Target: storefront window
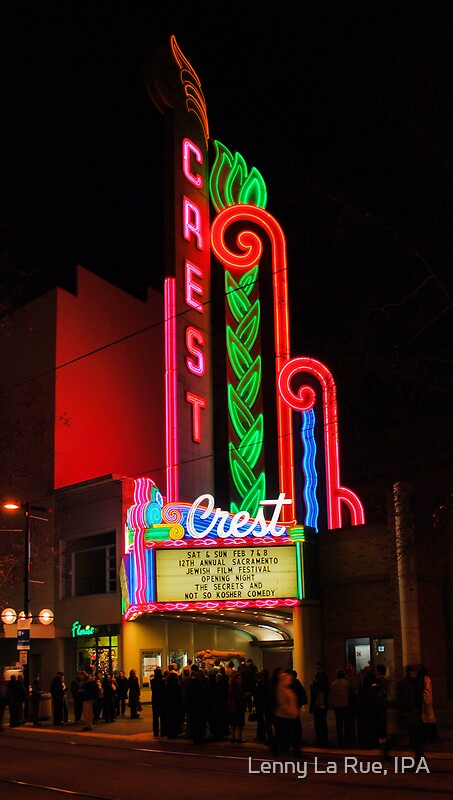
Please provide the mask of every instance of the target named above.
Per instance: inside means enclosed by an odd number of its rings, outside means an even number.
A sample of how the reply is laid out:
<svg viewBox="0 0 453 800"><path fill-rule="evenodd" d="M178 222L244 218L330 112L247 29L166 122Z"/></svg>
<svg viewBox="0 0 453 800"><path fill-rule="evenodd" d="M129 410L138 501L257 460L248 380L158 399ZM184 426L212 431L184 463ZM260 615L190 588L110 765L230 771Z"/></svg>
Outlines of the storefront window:
<svg viewBox="0 0 453 800"><path fill-rule="evenodd" d="M183 667L187 665L188 657L188 651L181 651L169 651L169 664L176 664L178 671L182 671Z"/></svg>
<svg viewBox="0 0 453 800"><path fill-rule="evenodd" d="M359 673L368 666L374 671L379 663L386 666L386 675L388 682L388 692L387 696L389 701L394 701L395 697L394 662L394 643L392 638L375 638L362 637L360 638L346 639L346 661L352 663Z"/></svg>
<svg viewBox="0 0 453 800"><path fill-rule="evenodd" d="M161 651L141 651L141 668L140 672L142 688L149 688L150 684L150 681L154 675L154 671L156 667L162 667L162 655Z"/></svg>
<svg viewBox="0 0 453 800"><path fill-rule="evenodd" d="M77 647L77 669L92 673L99 670L104 674L113 672L118 670L119 666L118 661L118 636L110 636L90 637Z"/></svg>

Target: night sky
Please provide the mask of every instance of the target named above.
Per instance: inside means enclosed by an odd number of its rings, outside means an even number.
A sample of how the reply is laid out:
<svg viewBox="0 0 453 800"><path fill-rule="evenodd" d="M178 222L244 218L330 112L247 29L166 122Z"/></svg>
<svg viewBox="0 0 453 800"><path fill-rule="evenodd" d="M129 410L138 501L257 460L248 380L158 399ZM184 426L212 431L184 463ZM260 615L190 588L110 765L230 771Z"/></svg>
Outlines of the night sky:
<svg viewBox="0 0 453 800"><path fill-rule="evenodd" d="M22 287L29 298L57 284L73 289L75 264L80 264L128 290L143 296L147 284L162 288L163 120L148 98L142 75L147 58L173 34L200 77L207 104L211 134L262 172L269 194L267 209L282 225L287 236L291 299L293 352L323 359L338 378L340 432L347 441L345 471L358 479L378 474L385 462L392 479L403 475L409 461L424 474L441 451L451 453L451 439L442 419L451 410L452 384L452 203L451 2L246 2L97 2L23 2L16 0L1 5L1 177L2 283L5 299Z"/></svg>

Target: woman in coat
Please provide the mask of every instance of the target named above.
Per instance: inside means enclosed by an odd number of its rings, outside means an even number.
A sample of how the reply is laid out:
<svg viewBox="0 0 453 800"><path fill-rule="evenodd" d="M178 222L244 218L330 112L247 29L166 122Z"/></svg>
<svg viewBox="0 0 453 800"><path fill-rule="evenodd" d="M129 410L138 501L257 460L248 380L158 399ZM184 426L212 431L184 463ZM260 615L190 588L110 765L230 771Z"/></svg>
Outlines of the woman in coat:
<svg viewBox="0 0 453 800"><path fill-rule="evenodd" d="M160 668L156 667L154 671L154 677L152 678L150 683L152 695L153 732L154 736L164 735L164 731L162 723L163 705L163 695L165 686Z"/></svg>
<svg viewBox="0 0 453 800"><path fill-rule="evenodd" d="M170 671L167 677L163 694L163 713L165 720L165 733L168 739L176 739L180 732L183 719L184 719L184 710L180 682L178 674L174 671Z"/></svg>
<svg viewBox="0 0 453 800"><path fill-rule="evenodd" d="M139 706L141 709L140 700L140 688L139 683L135 669L131 669L129 675L128 683L129 685L129 702L130 712L131 718L135 719L140 717L138 712Z"/></svg>
<svg viewBox="0 0 453 800"><path fill-rule="evenodd" d="M239 672L233 674L230 680L228 699L229 719L230 717L231 739L232 743L243 743L242 734L243 728L245 721L246 695L244 688L242 674Z"/></svg>

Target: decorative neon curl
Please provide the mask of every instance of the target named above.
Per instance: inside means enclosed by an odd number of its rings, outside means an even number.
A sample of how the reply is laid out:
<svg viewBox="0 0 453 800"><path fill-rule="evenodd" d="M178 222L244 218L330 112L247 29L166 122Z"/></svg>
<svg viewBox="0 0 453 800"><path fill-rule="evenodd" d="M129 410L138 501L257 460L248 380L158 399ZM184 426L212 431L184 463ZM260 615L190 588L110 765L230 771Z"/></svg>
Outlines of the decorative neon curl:
<svg viewBox="0 0 453 800"><path fill-rule="evenodd" d="M162 513L162 517L164 522L175 523L180 523L182 515L180 510L173 505L168 504L163 507Z"/></svg>
<svg viewBox="0 0 453 800"><path fill-rule="evenodd" d="M315 393L311 387L304 387L295 394L291 387L291 382L295 375L302 372L307 372L315 376L322 386L326 475L328 527L332 529L342 527L341 506L342 502L348 507L351 517L351 522L353 526L364 524L365 520L363 507L360 500L354 492L340 485L340 466L338 433L336 387L333 377L328 368L320 362L314 359L306 357L297 357L286 363L281 370L278 377L278 389L281 396L288 407L301 411L306 411L313 406L313 402L307 409L308 398L315 398Z"/></svg>
<svg viewBox="0 0 453 800"><path fill-rule="evenodd" d="M229 270L250 270L258 263L263 252L263 243L258 232L251 230L242 230L237 233L235 243L238 251L234 251L226 244L226 234L229 226L235 223L253 223L266 233L271 242L274 312L274 333L276 380L284 365L290 358L288 291L286 256L286 245L283 230L274 217L263 209L247 204L240 204L225 208L213 221L211 232L212 249L219 261ZM293 499L292 504L285 506L282 513L283 521L288 523L295 519L294 467L292 445L293 424L291 410L277 391L277 419L278 441L279 483L280 492Z"/></svg>

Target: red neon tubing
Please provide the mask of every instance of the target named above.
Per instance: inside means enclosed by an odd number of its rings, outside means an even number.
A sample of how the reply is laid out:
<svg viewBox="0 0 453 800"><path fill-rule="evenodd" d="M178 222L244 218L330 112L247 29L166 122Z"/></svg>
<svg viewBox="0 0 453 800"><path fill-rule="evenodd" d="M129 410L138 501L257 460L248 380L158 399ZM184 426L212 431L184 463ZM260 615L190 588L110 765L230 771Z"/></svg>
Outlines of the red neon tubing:
<svg viewBox="0 0 453 800"><path fill-rule="evenodd" d="M290 348L286 246L283 230L275 218L263 209L247 204L240 204L228 207L218 214L211 227L211 242L213 251L219 261L228 269L234 271L250 269L259 263L263 250L263 243L257 231L246 229L240 231L236 236L237 251L232 251L226 243L226 233L231 224L241 222L253 222L268 235L271 243L273 284L275 357L276 383L281 370L290 357ZM278 391L276 392L277 410L279 480L280 491L292 500L292 504L282 508L282 521L287 524L295 520L295 502L293 448L292 441L293 435L292 412Z"/></svg>
<svg viewBox="0 0 453 800"><path fill-rule="evenodd" d="M286 363L279 374L278 381L279 393L288 407L300 411L307 411L313 407L317 396L311 386L301 386L296 395L291 388L291 382L296 373L307 372L313 375L318 379L322 386L326 472L328 524L329 529L342 527L341 504L343 503L349 508L352 526L364 524L365 520L362 503L354 492L340 485L340 465L338 435L338 418L336 392L336 387L332 374L326 366L317 360L306 357L297 357Z"/></svg>

